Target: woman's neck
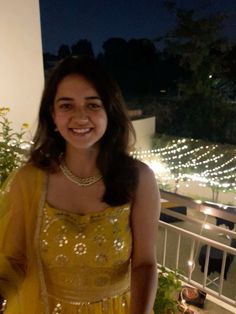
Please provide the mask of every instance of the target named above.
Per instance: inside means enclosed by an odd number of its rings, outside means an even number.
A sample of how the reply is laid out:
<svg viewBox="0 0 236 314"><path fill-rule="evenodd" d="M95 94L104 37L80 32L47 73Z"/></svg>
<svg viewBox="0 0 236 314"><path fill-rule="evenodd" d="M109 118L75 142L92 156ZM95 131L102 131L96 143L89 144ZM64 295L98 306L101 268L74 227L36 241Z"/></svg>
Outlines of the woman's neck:
<svg viewBox="0 0 236 314"><path fill-rule="evenodd" d="M63 157L65 162L67 166L73 174L81 177L85 177L92 176L98 173L99 172L97 168L96 163L98 153L97 149L92 148L88 150L75 150L67 149Z"/></svg>

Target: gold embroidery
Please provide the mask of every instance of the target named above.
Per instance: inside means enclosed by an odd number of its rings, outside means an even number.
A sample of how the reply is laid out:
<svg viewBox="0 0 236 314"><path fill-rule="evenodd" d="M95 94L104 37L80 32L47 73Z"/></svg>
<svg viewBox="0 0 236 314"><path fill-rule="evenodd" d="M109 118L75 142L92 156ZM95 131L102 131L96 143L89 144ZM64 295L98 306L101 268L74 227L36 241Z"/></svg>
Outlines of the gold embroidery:
<svg viewBox="0 0 236 314"><path fill-rule="evenodd" d="M62 254L58 255L57 255L55 259L55 261L56 265L61 266L66 266L68 262L68 257Z"/></svg>
<svg viewBox="0 0 236 314"><path fill-rule="evenodd" d="M114 245L115 249L119 251L123 249L124 247L124 241L120 239L116 239L115 241L114 239Z"/></svg>
<svg viewBox="0 0 236 314"><path fill-rule="evenodd" d="M108 256L106 254L102 253L101 254L97 254L95 258L96 262L100 263L101 264L105 264L108 260Z"/></svg>
<svg viewBox="0 0 236 314"><path fill-rule="evenodd" d="M52 314L60 314L62 311L62 307L61 303L57 303L54 309L53 310Z"/></svg>
<svg viewBox="0 0 236 314"><path fill-rule="evenodd" d="M74 248L74 250L75 254L80 255L86 254L87 252L87 246L83 243L77 243Z"/></svg>
<svg viewBox="0 0 236 314"><path fill-rule="evenodd" d="M129 222L130 218L130 211L128 207L109 208L98 214L84 215L57 210L51 207L46 204L42 219L40 244L42 260L46 276L48 294L57 293L57 302L50 303L55 306L50 309L51 313L55 310L59 311L58 303L62 304L62 311L64 311L63 299L67 302L72 302L77 304L76 312L78 312L83 306L89 302L96 302L101 301L105 310L106 304L101 300L108 296L108 301L116 295L120 295L129 289L130 277L130 259L132 242L131 233Z"/></svg>

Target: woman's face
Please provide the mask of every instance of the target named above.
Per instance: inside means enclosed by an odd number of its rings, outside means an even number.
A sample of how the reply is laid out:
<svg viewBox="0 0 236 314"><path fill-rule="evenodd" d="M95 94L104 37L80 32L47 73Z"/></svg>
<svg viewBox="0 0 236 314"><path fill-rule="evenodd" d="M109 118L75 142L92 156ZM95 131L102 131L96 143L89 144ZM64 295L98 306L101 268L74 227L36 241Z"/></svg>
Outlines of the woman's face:
<svg viewBox="0 0 236 314"><path fill-rule="evenodd" d="M58 131L65 140L67 148L84 149L88 149L100 146L98 144L107 129L107 115L100 97L96 90L91 83L82 76L74 74L67 76L59 83L54 100L53 110L53 114L52 114L54 122Z"/></svg>

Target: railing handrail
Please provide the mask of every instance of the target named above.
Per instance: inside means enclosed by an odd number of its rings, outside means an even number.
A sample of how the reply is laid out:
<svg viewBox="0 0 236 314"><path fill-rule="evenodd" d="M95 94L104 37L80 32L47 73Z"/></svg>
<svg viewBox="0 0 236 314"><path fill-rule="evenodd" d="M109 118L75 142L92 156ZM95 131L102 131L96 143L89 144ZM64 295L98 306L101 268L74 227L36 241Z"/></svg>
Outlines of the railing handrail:
<svg viewBox="0 0 236 314"><path fill-rule="evenodd" d="M236 248L230 246L216 241L196 233L186 230L175 225L169 224L159 219L159 228L164 230L163 244L161 247L163 251L162 261L158 261L158 265L166 267L168 270L171 267L179 270L183 281L191 285L204 290L205 292L221 301L225 304L226 307L231 305L235 311L236 305L236 295L230 297L230 296L223 293L224 280L226 265L226 260L231 261L229 265L231 264L233 260L230 256L236 256ZM217 285L217 291L213 289L209 286L208 273L211 248L215 248L222 251L222 263L219 271L219 282ZM200 264L204 269L203 277L197 277L197 281L192 276L195 266L197 257L199 258L202 246L207 245L204 265ZM176 249L174 249L175 261L166 262L168 258L167 250L168 244L168 231L177 234L177 242ZM186 271L184 264L180 267L179 263L180 251L182 240L187 241L190 246L189 248L185 257L189 268L188 273L184 274ZM213 273L215 269L210 268Z"/></svg>
<svg viewBox="0 0 236 314"><path fill-rule="evenodd" d="M209 245L216 248L220 249L236 256L236 248L234 248L228 245L223 244L211 239L207 238L203 236L184 229L178 227L170 224L163 221L159 220L159 226L163 226L163 227L171 230L175 232L180 233L187 236L192 239L197 240L202 243Z"/></svg>
<svg viewBox="0 0 236 314"><path fill-rule="evenodd" d="M161 196L162 198L179 205L186 206L204 213L210 214L212 216L218 217L236 223L236 208L235 206L224 205L223 207L226 207L234 210L235 212L235 213L230 212L223 209L219 206L207 203L207 202L202 201L198 201L186 196L171 192L166 191L161 189L160 192L161 192Z"/></svg>
<svg viewBox="0 0 236 314"><path fill-rule="evenodd" d="M206 221L195 218L190 217L187 215L182 214L166 208L162 208L161 211L161 213L163 213L178 219L182 220L196 223L200 225L207 224L210 228L210 229L229 236L234 237L236 238L236 232L232 230L226 229L219 226L217 226L209 222L204 222Z"/></svg>

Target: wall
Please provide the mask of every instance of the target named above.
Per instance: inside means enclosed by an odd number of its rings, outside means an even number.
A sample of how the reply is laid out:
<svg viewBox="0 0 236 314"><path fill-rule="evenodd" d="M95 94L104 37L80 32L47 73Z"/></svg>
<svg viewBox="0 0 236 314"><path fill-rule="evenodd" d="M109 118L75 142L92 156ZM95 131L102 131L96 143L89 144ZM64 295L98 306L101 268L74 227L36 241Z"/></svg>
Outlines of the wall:
<svg viewBox="0 0 236 314"><path fill-rule="evenodd" d="M17 129L25 122L30 124L32 128L35 125L39 102L44 81L43 72L42 47L41 40L41 30L39 8L39 4L38 0L0 0L0 106L10 107L10 118L13 122L13 127Z"/></svg>
<svg viewBox="0 0 236 314"><path fill-rule="evenodd" d="M155 117L150 117L148 118L140 119L132 121L134 127L136 132L137 139L135 147L138 150L148 150L152 148L152 138L155 133Z"/></svg>

